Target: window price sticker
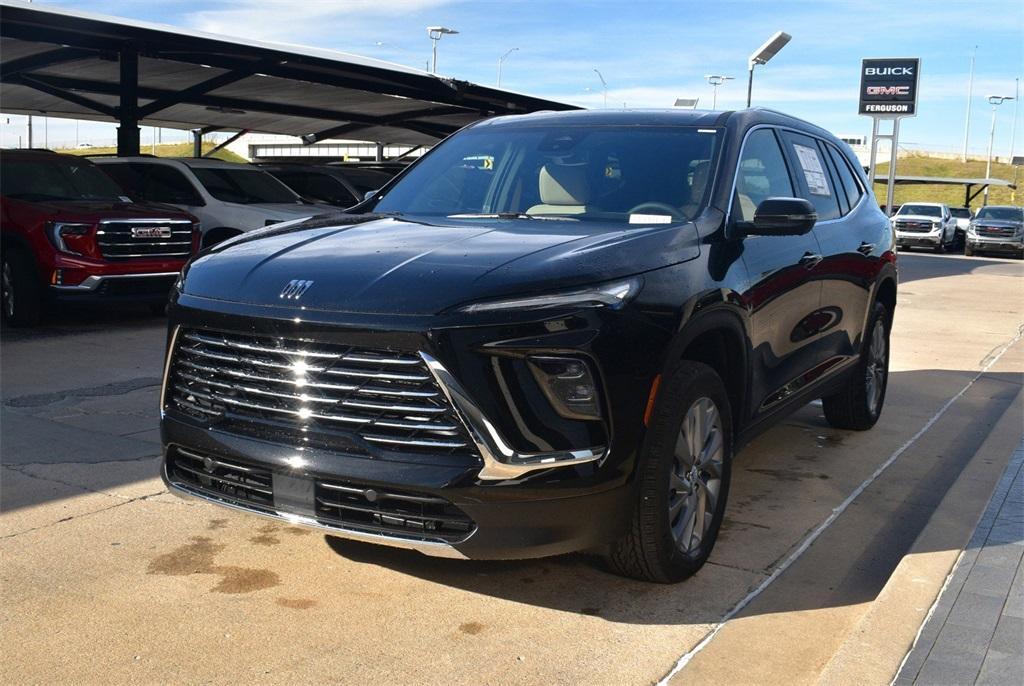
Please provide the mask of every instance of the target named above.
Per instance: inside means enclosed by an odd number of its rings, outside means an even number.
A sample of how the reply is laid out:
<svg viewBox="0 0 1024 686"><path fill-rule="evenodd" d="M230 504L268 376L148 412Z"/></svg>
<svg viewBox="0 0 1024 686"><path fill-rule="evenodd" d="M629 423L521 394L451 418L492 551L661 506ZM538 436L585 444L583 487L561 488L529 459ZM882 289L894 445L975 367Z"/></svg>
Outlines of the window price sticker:
<svg viewBox="0 0 1024 686"><path fill-rule="evenodd" d="M815 149L794 143L794 148L796 152L810 193L815 195L830 196L830 192L823 167Z"/></svg>

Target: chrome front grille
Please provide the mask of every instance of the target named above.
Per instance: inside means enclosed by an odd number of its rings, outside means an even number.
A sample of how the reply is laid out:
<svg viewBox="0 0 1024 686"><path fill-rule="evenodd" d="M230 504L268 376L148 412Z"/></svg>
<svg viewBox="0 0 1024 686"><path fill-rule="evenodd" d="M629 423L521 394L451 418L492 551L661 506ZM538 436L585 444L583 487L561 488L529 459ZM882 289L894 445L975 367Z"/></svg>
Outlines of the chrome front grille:
<svg viewBox="0 0 1024 686"><path fill-rule="evenodd" d="M895 226L897 231L915 233L927 233L931 231L933 227L931 222L917 221L903 221L897 220Z"/></svg>
<svg viewBox="0 0 1024 686"><path fill-rule="evenodd" d="M268 336L192 330L180 331L168 379L166 406L223 430L256 436L291 445L319 447L350 453L384 451L474 455L475 451L464 427L419 355Z"/></svg>
<svg viewBox="0 0 1024 686"><path fill-rule="evenodd" d="M191 253L193 223L187 220L148 220L112 220L101 222L97 231L97 243L104 257L110 259L167 258L188 258Z"/></svg>
<svg viewBox="0 0 1024 686"><path fill-rule="evenodd" d="M1016 235L1016 229L1012 227L1004 227L977 225L976 227L976 231L979 236L988 237L1010 238Z"/></svg>

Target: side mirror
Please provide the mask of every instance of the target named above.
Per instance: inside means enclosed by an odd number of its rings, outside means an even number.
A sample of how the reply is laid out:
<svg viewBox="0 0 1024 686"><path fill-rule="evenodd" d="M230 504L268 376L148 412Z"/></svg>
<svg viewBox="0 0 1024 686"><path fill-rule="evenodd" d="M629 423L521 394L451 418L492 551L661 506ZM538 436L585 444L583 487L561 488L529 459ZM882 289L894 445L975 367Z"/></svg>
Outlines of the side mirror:
<svg viewBox="0 0 1024 686"><path fill-rule="evenodd" d="M810 231L818 219L814 206L808 200L797 198L786 198L776 197L764 199L756 208L753 221L744 223L743 228L748 235L803 235Z"/></svg>

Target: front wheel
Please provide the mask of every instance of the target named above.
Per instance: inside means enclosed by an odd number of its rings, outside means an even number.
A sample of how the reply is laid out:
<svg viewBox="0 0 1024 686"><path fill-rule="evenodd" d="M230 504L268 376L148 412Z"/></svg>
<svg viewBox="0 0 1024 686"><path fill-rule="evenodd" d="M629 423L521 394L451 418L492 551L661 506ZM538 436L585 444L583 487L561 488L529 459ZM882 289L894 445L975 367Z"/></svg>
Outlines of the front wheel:
<svg viewBox="0 0 1024 686"><path fill-rule="evenodd" d="M720 529L729 489L732 443L731 411L723 383L713 369L700 363L683 361L667 374L656 402L655 410L638 464L638 495L629 532L612 546L608 559L613 570L622 575L642 580L664 583L677 582L697 572L709 556Z"/></svg>
<svg viewBox="0 0 1024 686"><path fill-rule="evenodd" d="M965 245L964 251L964 255L970 257L975 255L975 249L968 245Z"/></svg>
<svg viewBox="0 0 1024 686"><path fill-rule="evenodd" d="M889 339L891 316L884 304L876 303L868 328L860 359L844 389L833 395L822 398L823 409L827 422L836 429L865 430L873 428L881 413L887 388L889 357Z"/></svg>
<svg viewBox="0 0 1024 686"><path fill-rule="evenodd" d="M2 300L2 313L4 321L13 326L33 326L39 321L42 308L42 300L39 284L36 279L35 272L30 263L31 257L21 249L9 248L3 251L3 256L0 262L0 274L2 274L2 286L0 286L0 300Z"/></svg>

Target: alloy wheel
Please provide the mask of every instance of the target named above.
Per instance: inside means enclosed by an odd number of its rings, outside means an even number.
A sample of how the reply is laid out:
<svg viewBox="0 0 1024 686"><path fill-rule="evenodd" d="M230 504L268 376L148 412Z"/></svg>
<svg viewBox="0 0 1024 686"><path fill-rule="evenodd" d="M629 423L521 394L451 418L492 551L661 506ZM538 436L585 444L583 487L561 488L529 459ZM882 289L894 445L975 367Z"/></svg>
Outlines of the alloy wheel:
<svg viewBox="0 0 1024 686"><path fill-rule="evenodd" d="M865 393L869 411L873 414L877 413L881 401L887 370L887 343L884 324L881 319L877 319L873 328L868 353L867 363L865 369Z"/></svg>
<svg viewBox="0 0 1024 686"><path fill-rule="evenodd" d="M14 317L15 311L15 294L13 284L13 275L10 263L5 261L2 268L2 303L4 315L9 319Z"/></svg>
<svg viewBox="0 0 1024 686"><path fill-rule="evenodd" d="M721 487L725 445L721 418L715 403L706 396L694 401L686 413L676 443L669 486L668 511L669 525L677 547L684 553L691 554L699 549L714 520Z"/></svg>

